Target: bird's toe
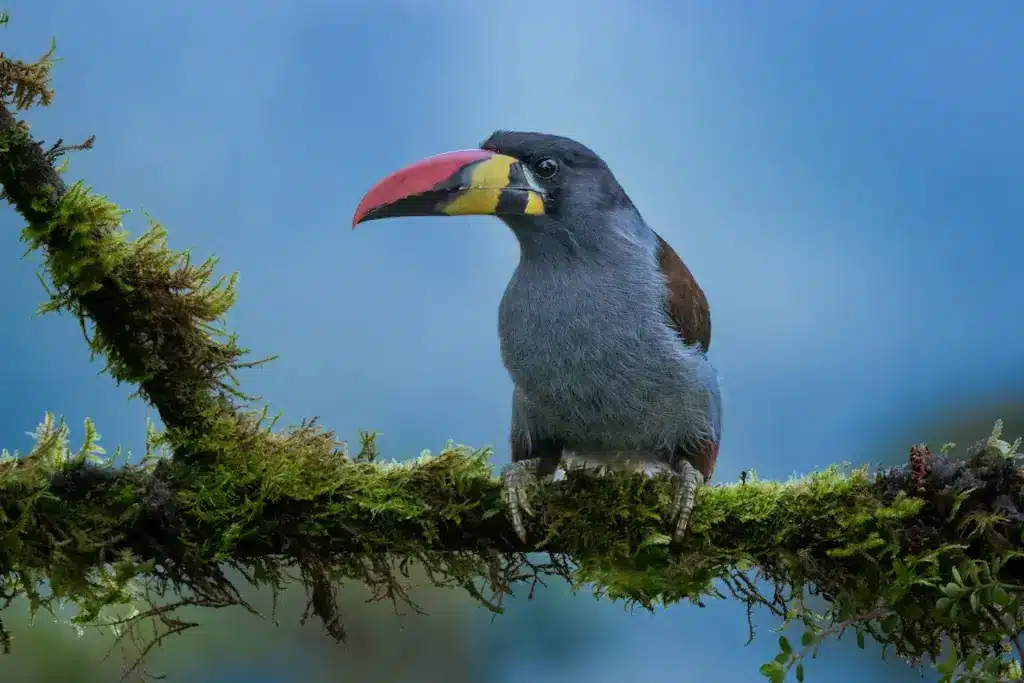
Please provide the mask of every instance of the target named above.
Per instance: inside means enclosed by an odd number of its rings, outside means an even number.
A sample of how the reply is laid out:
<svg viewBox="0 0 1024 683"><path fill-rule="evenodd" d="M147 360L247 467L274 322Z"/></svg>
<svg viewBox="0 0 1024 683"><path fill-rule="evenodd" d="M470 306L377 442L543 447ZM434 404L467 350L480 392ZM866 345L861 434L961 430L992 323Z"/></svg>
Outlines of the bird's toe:
<svg viewBox="0 0 1024 683"><path fill-rule="evenodd" d="M523 520L523 514L533 516L534 512L529 502L527 491L530 484L534 478L528 470L517 463L511 463L502 472L502 476L507 508L510 520L517 535L522 542L527 542L527 536Z"/></svg>
<svg viewBox="0 0 1024 683"><path fill-rule="evenodd" d="M681 471L677 474L677 484L672 503L671 512L673 531L673 541L680 541L685 535L695 503L696 490L704 483L704 479L700 472L688 462L684 460L681 467Z"/></svg>

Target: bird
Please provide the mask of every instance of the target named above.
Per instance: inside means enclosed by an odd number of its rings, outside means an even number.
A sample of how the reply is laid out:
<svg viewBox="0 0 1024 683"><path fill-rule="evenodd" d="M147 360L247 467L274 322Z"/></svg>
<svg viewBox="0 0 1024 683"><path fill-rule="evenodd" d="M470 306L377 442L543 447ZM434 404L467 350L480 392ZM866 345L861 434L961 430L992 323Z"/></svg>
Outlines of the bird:
<svg viewBox="0 0 1024 683"><path fill-rule="evenodd" d="M393 172L371 187L357 206L351 226L388 217L486 215L497 216L519 241L519 260L499 305L498 324L501 358L513 384L509 463L500 474L512 529L524 544L528 541L523 515L535 516L529 500L530 487L557 474L560 465L667 472L675 482L667 524L673 542L684 539L699 487L710 481L716 465L722 433L722 394L719 375L707 356L711 337L710 310L706 295L677 253L645 220L601 156L572 138L545 133L497 130L476 148L437 154Z"/></svg>

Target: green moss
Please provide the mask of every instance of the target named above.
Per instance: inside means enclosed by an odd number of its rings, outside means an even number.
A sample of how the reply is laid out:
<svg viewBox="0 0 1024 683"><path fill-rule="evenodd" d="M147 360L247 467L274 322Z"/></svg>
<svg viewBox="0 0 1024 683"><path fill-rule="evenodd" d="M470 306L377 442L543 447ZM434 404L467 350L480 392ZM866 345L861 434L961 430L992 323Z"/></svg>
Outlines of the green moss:
<svg viewBox="0 0 1024 683"><path fill-rule="evenodd" d="M553 555L542 565L511 534L487 451L454 446L407 463L379 463L370 437L354 457L315 424L275 433L270 422L250 416L233 423L226 419L194 445L219 453L214 467L197 467L186 453L191 444L154 433L148 456L142 465L118 466L100 453L90 426L84 447L70 451L66 427L48 418L37 433L38 445L31 454L0 464L0 570L8 596L26 595L37 609L66 599L80 606L79 623L102 623L108 612L143 604L131 621L168 617L165 604L219 606L243 602L222 573L226 565L239 570L254 583L278 587L294 569L309 590L310 608L338 639L344 635L333 594L337 581L356 580L371 586L380 597L404 601L403 570L418 564L436 585L465 589L495 611L516 585L555 575L603 595L648 607L726 595L772 610L784 621L801 621L816 646L839 625L859 629L912 661L939 655L944 636L952 639L962 660L1000 658L1020 616L1021 567L1014 547L1020 527L994 519L983 541L970 521L1024 482L1010 460L991 490L962 495L952 483L983 467L980 457L934 473L919 497L892 490L892 478L833 468L784 483L753 480L702 489L689 535L681 545L670 545L663 522L670 492L668 481L618 473L600 477L572 470L564 481L535 491L537 514L528 530ZM824 596L830 607L814 615L803 606L808 591ZM955 508L947 524L932 526L930 519Z"/></svg>
<svg viewBox="0 0 1024 683"><path fill-rule="evenodd" d="M513 589L551 575L645 607L727 596L775 613L783 625L804 628L798 648L782 636L779 655L761 673L776 681L791 671L802 680L804 656L847 628L872 637L907 659L921 662L951 652L937 667L946 680L968 671L1006 679L1019 675L1019 640L1024 571L1021 555L1024 484L1013 447L995 433L958 462L916 446L908 467L882 473L832 468L784 483L750 479L700 490L689 533L681 544L671 544L663 522L669 496L669 482L621 473L597 477L578 471L536 492L528 530L537 543L521 546L508 524L487 451L449 445L438 454L402 464L380 462L370 434L354 456L331 432L311 423L280 430L238 390L235 371L254 365L220 322L234 299L234 276L217 278L213 259L194 265L188 254L171 251L158 223L133 241L122 228L123 210L79 183L67 188L54 165L65 152L92 144L43 149L7 106L0 108L0 179L5 197L26 220L22 239L45 256L42 278L51 296L42 311L70 311L115 380L132 383L159 412L167 430L149 435L146 457L137 465L103 453L89 422L82 447L71 449L66 426L47 415L29 455L0 458L0 600L26 596L33 612L73 603L76 625L107 625L126 635L138 635L141 624L156 625L141 649L191 625L177 616L179 607L246 605L225 572L231 567L255 584L278 589L295 573L308 590L309 608L339 640L345 635L334 592L339 581L362 581L380 598L406 602L403 577L416 564L434 584L465 590L495 612ZM52 50L35 64L0 57L0 98L17 108L50 103ZM807 596L823 598L824 610L810 611ZM10 635L0 623L0 645L10 646Z"/></svg>

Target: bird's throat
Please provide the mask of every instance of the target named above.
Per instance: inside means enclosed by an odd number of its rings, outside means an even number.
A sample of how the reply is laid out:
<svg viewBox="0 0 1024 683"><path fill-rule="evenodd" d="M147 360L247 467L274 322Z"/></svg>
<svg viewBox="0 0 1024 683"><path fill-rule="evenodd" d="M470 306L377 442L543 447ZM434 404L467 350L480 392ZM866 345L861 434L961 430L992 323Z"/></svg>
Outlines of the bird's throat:
<svg viewBox="0 0 1024 683"><path fill-rule="evenodd" d="M550 217L529 217L510 216L502 218L516 237L521 249L521 260L526 261L549 262L565 262L576 258L586 251L588 246L586 241L582 242L574 233L571 226L567 226Z"/></svg>
<svg viewBox="0 0 1024 683"><path fill-rule="evenodd" d="M539 216L502 216L503 220L517 238L521 249L521 260L539 263L557 263L561 266L576 260L610 261L626 265L639 246L643 248L653 243L654 234L635 211L631 209L605 216L599 220L562 214Z"/></svg>

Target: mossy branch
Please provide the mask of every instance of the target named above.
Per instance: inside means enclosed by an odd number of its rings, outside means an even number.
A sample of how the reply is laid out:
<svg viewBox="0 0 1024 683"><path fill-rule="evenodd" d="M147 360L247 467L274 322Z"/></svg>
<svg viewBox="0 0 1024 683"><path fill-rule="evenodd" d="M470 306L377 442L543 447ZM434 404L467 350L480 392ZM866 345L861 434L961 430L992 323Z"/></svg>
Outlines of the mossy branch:
<svg viewBox="0 0 1024 683"><path fill-rule="evenodd" d="M48 150L32 138L28 125L16 119L8 107L0 108L0 179L5 197L28 222L22 236L30 248L44 251L51 298L42 311L68 311L78 318L92 350L107 359L109 373L118 381L138 385L140 394L156 408L166 426L171 430L202 433L221 415L234 414L234 400L239 397L234 371L257 363L240 361L246 350L239 347L234 336L224 333L218 322L235 300L235 275L210 283L216 262L213 258L194 265L188 253L176 253L166 248L164 228L154 222L140 240L130 241L120 224L124 211L79 183L67 187L54 163L67 151L92 145L91 139L82 145L67 147L60 141ZM0 57L0 95L20 108L52 101L49 77L53 48L39 62L27 64Z"/></svg>
<svg viewBox="0 0 1024 683"><path fill-rule="evenodd" d="M194 625L178 616L181 605L249 607L225 572L236 569L251 583L277 589L294 574L308 589L309 609L338 640L345 636L333 591L340 580L361 580L381 598L408 602L402 575L417 564L435 585L461 588L496 612L514 587L554 576L645 606L729 595L804 628L799 648L781 636L779 657L761 667L763 675L778 682L791 670L802 681L804 661L827 637L854 628L917 663L948 654L938 665L945 679L1000 681L1020 678L1023 579L1024 483L1015 448L994 434L956 460L916 445L905 467L874 473L834 468L783 484L755 479L701 489L689 532L682 544L670 544L662 522L669 496L667 481L620 473L598 477L578 470L535 493L536 517L527 525L534 545L522 546L508 523L487 451L453 446L406 464L380 464L370 434L355 455L315 422L281 430L238 391L234 375L245 352L219 325L234 297L233 278L215 279L212 259L198 265L168 248L158 224L132 242L121 227L122 210L79 184L66 187L55 164L69 146L43 147L10 109L49 103L52 50L35 64L0 58L0 179L6 197L27 222L22 238L43 253L50 298L43 310L71 312L80 322L93 352L103 356L114 379L133 383L158 411L167 429L149 434L146 458L134 465L103 454L90 422L81 449L69 448L67 427L47 415L29 455L0 457L0 600L27 597L33 611L74 603L74 624L110 627L145 651L157 641ZM819 595L828 607L815 614L805 598ZM138 625L156 621L156 636L141 637ZM0 644L11 645L0 622Z"/></svg>

